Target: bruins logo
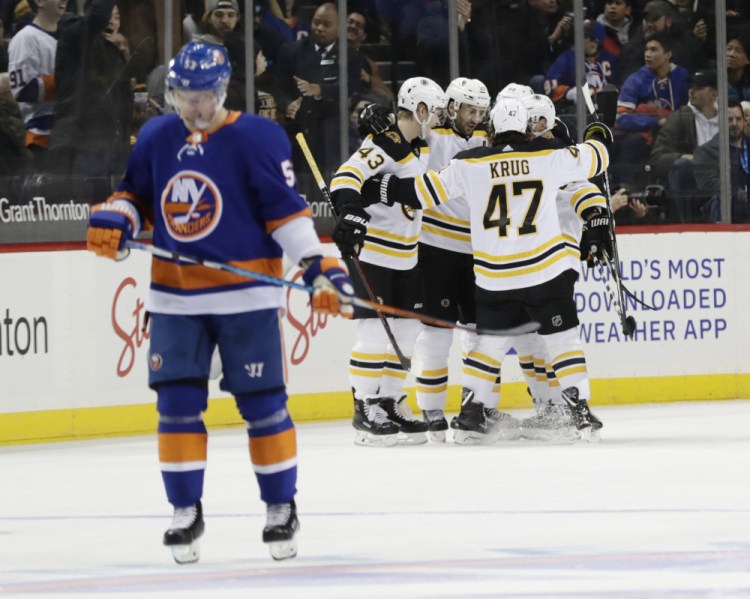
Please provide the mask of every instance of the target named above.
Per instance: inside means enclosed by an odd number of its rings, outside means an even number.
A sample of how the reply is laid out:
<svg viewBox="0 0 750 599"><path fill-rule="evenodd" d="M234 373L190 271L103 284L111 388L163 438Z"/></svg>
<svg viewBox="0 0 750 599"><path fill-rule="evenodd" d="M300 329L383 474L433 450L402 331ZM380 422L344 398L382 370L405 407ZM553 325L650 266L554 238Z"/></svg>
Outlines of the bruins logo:
<svg viewBox="0 0 750 599"><path fill-rule="evenodd" d="M401 204L401 207L403 215L408 219L412 221L414 221L416 217L416 212L412 207Z"/></svg>
<svg viewBox="0 0 750 599"><path fill-rule="evenodd" d="M401 139L397 133L393 131L387 131L383 134L392 141L397 144L401 143Z"/></svg>

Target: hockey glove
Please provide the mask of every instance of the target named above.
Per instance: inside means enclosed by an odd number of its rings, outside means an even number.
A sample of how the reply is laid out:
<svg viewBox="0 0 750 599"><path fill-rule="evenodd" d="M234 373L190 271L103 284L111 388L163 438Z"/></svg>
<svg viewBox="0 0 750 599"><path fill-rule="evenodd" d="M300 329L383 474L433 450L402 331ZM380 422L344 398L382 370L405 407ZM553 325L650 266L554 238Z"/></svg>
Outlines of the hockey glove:
<svg viewBox="0 0 750 599"><path fill-rule="evenodd" d="M364 243L366 233L369 222L369 215L361 206L350 204L343 207L340 212L338 221L332 233L332 238L341 253L342 257L347 258L358 255Z"/></svg>
<svg viewBox="0 0 750 599"><path fill-rule="evenodd" d="M125 247L126 242L133 238L133 226L129 217L123 213L106 205L90 215L87 233L87 249L97 255L115 260L122 260L128 256L130 250Z"/></svg>
<svg viewBox="0 0 750 599"><path fill-rule="evenodd" d="M353 314L352 298L354 297L354 289L345 264L336 257L318 257L302 261L308 263L302 278L307 285L313 287L313 292L311 296L311 303L313 311L335 316L340 315L346 318L351 318Z"/></svg>
<svg viewBox="0 0 750 599"><path fill-rule="evenodd" d="M369 134L376 135L383 133L391 127L395 122L395 117L389 109L374 103L370 103L363 109L358 118L358 131L360 136L364 138Z"/></svg>
<svg viewBox="0 0 750 599"><path fill-rule="evenodd" d="M593 140L599 141L604 144L608 151L611 147L613 142L613 134L610 128L604 123L596 121L589 124L584 131L584 141Z"/></svg>
<svg viewBox="0 0 750 599"><path fill-rule="evenodd" d="M383 204L389 207L393 205L396 193L395 188L398 178L391 174L386 174L381 177L376 176L366 180L361 190L362 206L367 207L376 204Z"/></svg>
<svg viewBox="0 0 750 599"><path fill-rule="evenodd" d="M599 211L592 215L589 220L584 223L581 244L581 258L586 260L590 264L594 257L602 259L606 250L609 257L613 256L613 244L610 226L610 217L608 213L604 211Z"/></svg>

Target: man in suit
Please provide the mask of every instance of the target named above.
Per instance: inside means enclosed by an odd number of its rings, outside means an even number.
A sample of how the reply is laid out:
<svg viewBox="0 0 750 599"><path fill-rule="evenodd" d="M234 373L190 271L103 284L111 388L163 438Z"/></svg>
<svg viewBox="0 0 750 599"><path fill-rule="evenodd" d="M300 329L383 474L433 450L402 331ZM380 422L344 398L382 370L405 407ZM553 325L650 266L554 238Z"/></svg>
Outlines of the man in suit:
<svg viewBox="0 0 750 599"><path fill-rule="evenodd" d="M310 36L287 45L281 49L276 72L276 82L278 109L286 118L288 134L292 137L298 132L303 132L312 151L323 172L332 172L340 161L339 134L339 70L338 16L336 4L327 1L314 12ZM348 55L348 96L362 91L360 74L362 70L368 68L367 62L359 52L350 49ZM299 153L298 144L292 143L295 150L295 164L298 169L304 169L305 160Z"/></svg>

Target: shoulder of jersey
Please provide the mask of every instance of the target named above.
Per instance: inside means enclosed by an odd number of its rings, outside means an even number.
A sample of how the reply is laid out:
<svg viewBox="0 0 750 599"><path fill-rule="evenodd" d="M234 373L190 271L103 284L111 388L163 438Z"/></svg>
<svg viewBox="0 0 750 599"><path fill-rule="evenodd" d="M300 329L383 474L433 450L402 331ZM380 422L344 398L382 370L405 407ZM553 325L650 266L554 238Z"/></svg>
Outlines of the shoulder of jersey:
<svg viewBox="0 0 750 599"><path fill-rule="evenodd" d="M391 158L397 162L407 157L412 151L411 147L399 133L391 129L372 137L372 143L380 148Z"/></svg>

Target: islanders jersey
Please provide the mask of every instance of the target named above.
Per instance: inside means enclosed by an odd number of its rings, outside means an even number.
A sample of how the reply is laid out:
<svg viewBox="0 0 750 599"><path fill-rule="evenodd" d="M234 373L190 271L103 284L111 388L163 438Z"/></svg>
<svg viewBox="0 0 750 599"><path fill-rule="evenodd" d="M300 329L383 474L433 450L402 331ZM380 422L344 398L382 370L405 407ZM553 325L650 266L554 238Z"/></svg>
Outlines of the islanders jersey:
<svg viewBox="0 0 750 599"><path fill-rule="evenodd" d="M222 126L212 132L190 132L175 113L150 119L143 127L130 157L124 179L108 201L117 203L117 208L130 216L138 233L145 218L153 222L153 244L161 248L231 265L282 279L282 248L270 234L292 219L309 218L309 207L296 190L289 142L284 130L270 119L231 111ZM154 256L152 261L151 284L148 309L156 313L181 314L227 314L281 307L282 291L280 287L227 272Z"/></svg>
<svg viewBox="0 0 750 599"><path fill-rule="evenodd" d="M338 170L331 183L331 193L337 207L345 205L350 194L360 195L362 186L367 179L378 174L394 174L403 179L426 173L430 150L426 143L418 138L409 144L395 127L381 134L367 137L359 148ZM366 207L370 219L364 245L359 256L360 261L396 270L409 270L417 266L417 247L422 221L422 212L397 203L390 207L382 204Z"/></svg>
<svg viewBox="0 0 750 599"><path fill-rule="evenodd" d="M12 94L17 102L27 130L27 145L34 143L47 147L53 122L55 93L54 78L57 39L55 34L44 30L31 22L22 29L11 39L8 49L10 86Z"/></svg>
<svg viewBox="0 0 750 599"><path fill-rule="evenodd" d="M457 198L434 209L425 210L422 215L422 227L420 242L425 244L460 253L468 254L472 253L469 223L469 208L464 199ZM455 155L463 151L487 145L487 132L476 128L471 136L466 138L456 133L452 127L439 127L432 130L427 140L430 150L428 166L431 170L438 170L446 166Z"/></svg>
<svg viewBox="0 0 750 599"><path fill-rule="evenodd" d="M454 198L463 197L470 207L470 224L476 282L483 289L495 291L532 287L550 280L567 270L577 268L578 254L565 240L560 225L556 202L559 187L570 183L588 179L606 170L609 160L608 153L604 145L597 141L589 141L559 150L547 149L528 151L534 144L520 144L518 149L511 146L475 149L458 155L439 173L431 171L415 179L415 193L424 209L433 208ZM589 204L580 200L575 207L578 217Z"/></svg>

